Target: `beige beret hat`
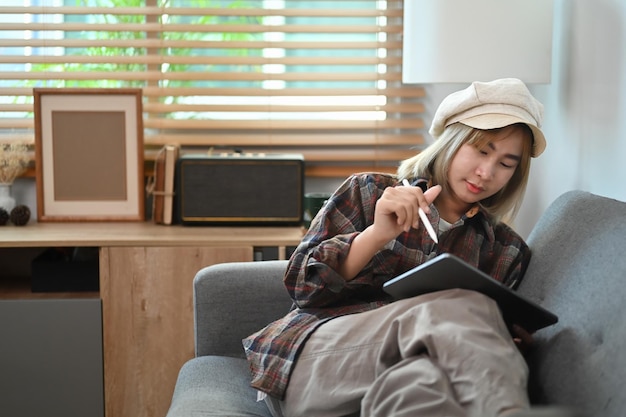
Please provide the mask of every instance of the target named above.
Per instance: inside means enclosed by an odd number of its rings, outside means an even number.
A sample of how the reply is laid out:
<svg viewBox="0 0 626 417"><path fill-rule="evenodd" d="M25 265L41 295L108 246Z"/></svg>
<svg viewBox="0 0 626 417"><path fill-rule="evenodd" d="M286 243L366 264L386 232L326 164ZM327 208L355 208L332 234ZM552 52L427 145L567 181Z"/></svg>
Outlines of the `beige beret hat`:
<svg viewBox="0 0 626 417"><path fill-rule="evenodd" d="M532 156L537 157L545 150L546 142L544 135L540 129L543 116L543 105L533 97L524 83L518 79L512 78L507 78L486 82L474 82L467 88L449 95L440 104L435 114L429 133L436 139L438 138L447 126L458 122L471 127L484 130L504 127L516 123L524 123L532 130L534 137Z"/></svg>

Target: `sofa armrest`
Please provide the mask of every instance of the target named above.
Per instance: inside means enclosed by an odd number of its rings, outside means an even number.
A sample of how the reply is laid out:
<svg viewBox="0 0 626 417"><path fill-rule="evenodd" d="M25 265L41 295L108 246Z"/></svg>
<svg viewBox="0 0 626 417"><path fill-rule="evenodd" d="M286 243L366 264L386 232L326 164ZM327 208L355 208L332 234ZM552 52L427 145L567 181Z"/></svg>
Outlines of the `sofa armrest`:
<svg viewBox="0 0 626 417"><path fill-rule="evenodd" d="M214 355L236 357L244 357L241 339L251 334L287 313L291 306L291 300L283 285L283 278L287 265L287 261L263 261L259 262L240 262L217 264L204 268L197 273L194 280L194 328L196 356Z"/></svg>

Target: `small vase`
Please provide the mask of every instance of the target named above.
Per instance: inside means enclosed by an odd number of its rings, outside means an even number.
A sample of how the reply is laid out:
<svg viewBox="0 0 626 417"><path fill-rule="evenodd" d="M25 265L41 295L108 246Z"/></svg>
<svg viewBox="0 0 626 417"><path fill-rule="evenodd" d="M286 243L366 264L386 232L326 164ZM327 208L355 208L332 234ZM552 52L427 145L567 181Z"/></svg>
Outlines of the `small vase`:
<svg viewBox="0 0 626 417"><path fill-rule="evenodd" d="M7 211L6 212L10 213L13 208L15 207L16 203L15 199L11 196L11 184L2 183L0 186L0 207Z"/></svg>

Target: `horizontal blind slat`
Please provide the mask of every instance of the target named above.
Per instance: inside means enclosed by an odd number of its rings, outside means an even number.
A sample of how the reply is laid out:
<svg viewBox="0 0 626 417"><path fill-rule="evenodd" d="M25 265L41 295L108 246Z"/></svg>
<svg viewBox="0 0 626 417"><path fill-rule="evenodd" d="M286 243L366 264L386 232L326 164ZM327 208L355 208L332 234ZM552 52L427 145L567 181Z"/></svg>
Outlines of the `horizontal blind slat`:
<svg viewBox="0 0 626 417"><path fill-rule="evenodd" d="M273 130L311 130L332 129L355 130L382 129L401 128L410 129L423 128L423 123L421 119L362 120L357 120L353 121L349 120L183 120L161 119L146 119L144 125L147 128L158 129L213 129L246 130L266 129Z"/></svg>
<svg viewBox="0 0 626 417"><path fill-rule="evenodd" d="M188 64L199 65L203 64L210 65L254 65L273 64L290 65L323 66L332 65L336 66L353 65L361 65L365 66L381 64L394 65L400 65L402 61L400 56L378 57L354 57L350 56L330 57L259 57L253 56L249 57L233 56L181 56L159 55L127 56L91 56L75 55L55 56L51 55L33 56L20 56L2 55L0 59L0 63L40 63L79 63L88 64L93 63L122 64Z"/></svg>
<svg viewBox="0 0 626 417"><path fill-rule="evenodd" d="M115 72L103 71L89 71L87 72L55 72L43 73L21 72L0 72L0 79L9 80L112 80L139 81L143 80L152 81L170 80L187 81L260 81L271 80L294 81L354 81L401 80L401 73L391 73L379 74L367 72L342 73L338 72L326 73L279 73L275 74L250 72L215 72L207 73L199 71L183 72L133 71L119 71Z"/></svg>
<svg viewBox="0 0 626 417"><path fill-rule="evenodd" d="M425 98L425 90L421 87L404 87L400 88L390 87L384 89L368 88L288 88L276 91L246 88L213 88L183 87L179 88L169 87L142 87L144 97L149 98L168 97L172 96L183 97L221 96L226 97L300 97L304 98L314 96L318 97L333 96L365 97L383 94L387 97L396 98ZM20 96L27 100L32 101L32 87L0 87L0 96L15 97Z"/></svg>
<svg viewBox="0 0 626 417"><path fill-rule="evenodd" d="M355 133L343 132L339 134L317 133L311 133L303 132L284 134L280 132L270 132L218 133L214 132L181 134L150 134L146 136L146 143L154 147L160 147L168 143L180 144L185 143L192 146L200 146L204 145L234 147L252 147L260 144L285 147L289 145L294 146L295 141L300 146L334 147L343 146L415 146L424 144L424 140L421 135L409 134L387 134L383 132L370 132Z"/></svg>
<svg viewBox="0 0 626 417"><path fill-rule="evenodd" d="M149 48L194 49L243 49L254 50L268 48L276 48L290 50L371 50L380 48L390 50L402 50L402 41L338 41L244 41L210 40L123 39L24 39L20 40L12 39L0 39L0 47L17 47L50 48L58 47L75 48L101 47L106 48Z"/></svg>
<svg viewBox="0 0 626 417"><path fill-rule="evenodd" d="M145 113L184 112L250 112L254 113L265 112L295 113L302 112L354 112L387 111L391 112L416 114L424 112L424 105L421 103L407 103L379 105L352 105L348 106L316 105L235 105L171 104L147 103L142 107ZM7 103L0 103L0 112L32 112L33 108L32 104Z"/></svg>
<svg viewBox="0 0 626 417"><path fill-rule="evenodd" d="M156 119L146 118L144 122L144 127L152 129L166 129L193 130L204 129L211 130L215 129L230 130L254 130L258 129L279 130L331 130L335 129L348 130L393 129L419 129L424 127L423 121L418 119L364 120L338 120L247 120L243 119L237 120L184 120ZM32 119L18 118L0 118L0 129L19 128L34 128L34 123Z"/></svg>
<svg viewBox="0 0 626 417"><path fill-rule="evenodd" d="M308 17L377 17L381 16L392 17L402 17L402 10L390 8L385 10L349 8L331 8L327 9L309 8L277 9L265 9L251 8L239 9L235 8L187 7L174 6L170 7L153 7L149 6L135 7L109 7L87 6L76 7L68 6L57 6L53 8L44 6L0 6L0 14L34 14L45 15L49 14L64 15L87 15L100 14L113 16L118 15L160 16L164 14L172 16L195 16L199 17L208 16L257 16L261 17L267 16Z"/></svg>
<svg viewBox="0 0 626 417"><path fill-rule="evenodd" d="M46 23L35 22L27 24L13 23L0 23L0 31L16 31L23 30L45 32L49 31L54 32L74 32L81 33L115 31L141 34L150 33L178 32L183 33L265 33L269 32L292 33L335 34L374 34L381 33L380 27L373 25L275 25L233 24L214 24L210 25L200 24L170 24L137 22L139 23L118 23L114 24L104 23ZM384 33L400 33L403 28L399 26L386 26Z"/></svg>

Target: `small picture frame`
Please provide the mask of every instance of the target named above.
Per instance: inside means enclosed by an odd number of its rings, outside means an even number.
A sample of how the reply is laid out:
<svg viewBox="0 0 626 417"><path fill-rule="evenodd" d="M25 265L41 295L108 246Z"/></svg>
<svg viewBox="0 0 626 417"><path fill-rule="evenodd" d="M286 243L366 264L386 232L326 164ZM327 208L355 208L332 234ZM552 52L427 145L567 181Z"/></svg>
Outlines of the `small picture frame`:
<svg viewBox="0 0 626 417"><path fill-rule="evenodd" d="M33 92L34 101L36 178L37 198L37 217L39 222L56 221L141 221L145 219L143 127L142 116L142 89L52 88L35 88Z"/></svg>

